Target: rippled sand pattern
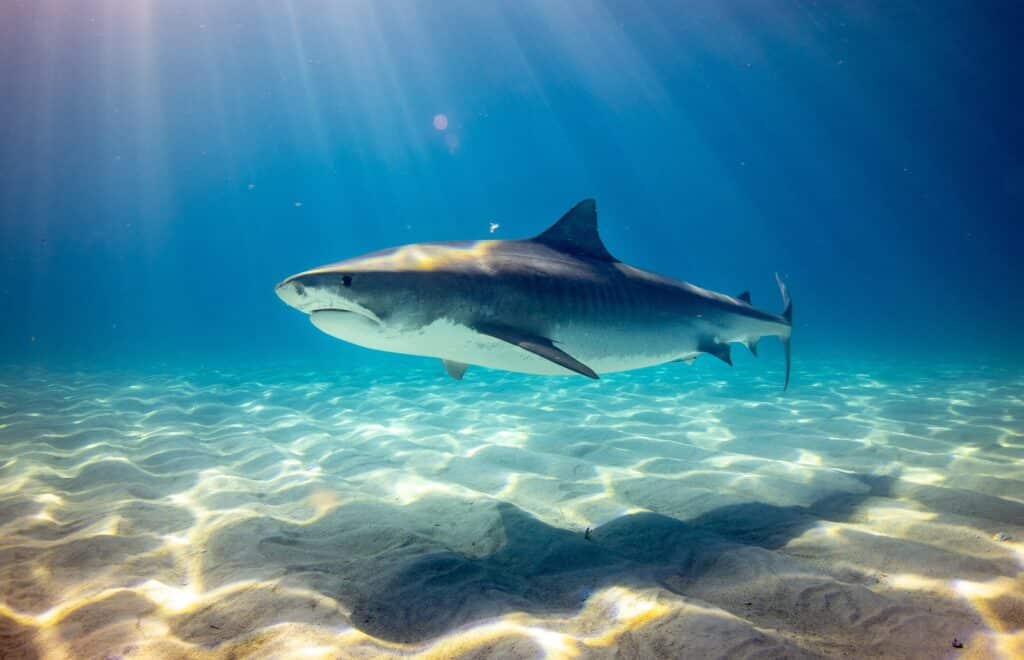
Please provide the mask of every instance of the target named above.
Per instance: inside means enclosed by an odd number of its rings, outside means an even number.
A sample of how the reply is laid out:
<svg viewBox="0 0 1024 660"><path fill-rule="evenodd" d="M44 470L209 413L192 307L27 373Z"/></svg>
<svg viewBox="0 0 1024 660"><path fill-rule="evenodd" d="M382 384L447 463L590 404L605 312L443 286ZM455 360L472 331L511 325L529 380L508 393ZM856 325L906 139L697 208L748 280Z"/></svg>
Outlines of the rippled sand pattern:
<svg viewBox="0 0 1024 660"><path fill-rule="evenodd" d="M611 376L599 382L523 377L473 370L461 384L427 368L400 374L307 372L66 373L0 370L0 657L110 658L331 657L820 657L1022 657L1024 642L1024 380L1014 371L857 371L836 367L798 374L794 389L782 395L779 373L739 369L725 382L698 365Z"/></svg>

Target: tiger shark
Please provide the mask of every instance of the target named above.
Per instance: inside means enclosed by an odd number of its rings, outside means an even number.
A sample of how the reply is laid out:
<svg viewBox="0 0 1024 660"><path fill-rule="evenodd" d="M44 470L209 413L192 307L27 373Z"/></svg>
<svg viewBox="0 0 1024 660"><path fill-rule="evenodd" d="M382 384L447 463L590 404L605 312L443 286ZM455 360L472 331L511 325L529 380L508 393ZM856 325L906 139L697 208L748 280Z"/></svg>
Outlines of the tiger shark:
<svg viewBox="0 0 1024 660"><path fill-rule="evenodd" d="M785 283L776 275L785 308L780 315L753 308L748 291L733 297L631 266L613 257L598 235L596 205L590 198L580 202L544 232L530 239L422 243L387 249L298 273L276 285L276 293L285 303L309 315L314 326L329 335L370 349L439 358L450 376L461 381L469 365L540 375L582 375L596 380L602 374L630 370L677 361L690 362L707 353L732 365L730 343L744 343L755 356L761 336L780 337L786 357L784 389L789 385L792 305Z"/></svg>

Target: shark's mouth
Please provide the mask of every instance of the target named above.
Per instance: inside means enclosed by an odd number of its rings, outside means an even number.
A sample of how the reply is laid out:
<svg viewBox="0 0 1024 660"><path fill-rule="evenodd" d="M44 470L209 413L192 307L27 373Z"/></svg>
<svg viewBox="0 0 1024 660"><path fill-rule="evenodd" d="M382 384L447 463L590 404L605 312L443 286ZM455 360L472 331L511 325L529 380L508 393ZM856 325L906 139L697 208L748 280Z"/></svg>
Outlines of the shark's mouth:
<svg viewBox="0 0 1024 660"><path fill-rule="evenodd" d="M319 308L310 311L311 318L313 315L346 314L350 314L356 317L360 317L381 326L382 322L378 316L369 310L358 306L353 306L353 308Z"/></svg>

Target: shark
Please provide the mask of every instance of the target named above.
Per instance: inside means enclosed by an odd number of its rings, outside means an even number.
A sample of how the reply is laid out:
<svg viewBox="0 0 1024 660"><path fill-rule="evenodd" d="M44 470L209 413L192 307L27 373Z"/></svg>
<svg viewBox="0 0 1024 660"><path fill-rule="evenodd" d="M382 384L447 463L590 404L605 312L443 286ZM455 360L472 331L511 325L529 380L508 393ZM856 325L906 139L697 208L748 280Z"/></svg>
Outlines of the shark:
<svg viewBox="0 0 1024 660"><path fill-rule="evenodd" d="M632 266L613 257L598 234L596 201L585 198L538 236L526 239L458 241L411 244L370 253L291 275L275 286L276 294L288 305L308 315L313 325L328 335L369 349L438 358L450 376L461 381L470 365L537 375L581 375L594 380L605 374L676 362L691 363L705 353L732 365L731 344L743 344L756 356L759 339L771 335L781 340L785 357L784 390L790 385L792 304L786 285L776 273L784 307L780 315L755 308L747 291L733 297Z"/></svg>

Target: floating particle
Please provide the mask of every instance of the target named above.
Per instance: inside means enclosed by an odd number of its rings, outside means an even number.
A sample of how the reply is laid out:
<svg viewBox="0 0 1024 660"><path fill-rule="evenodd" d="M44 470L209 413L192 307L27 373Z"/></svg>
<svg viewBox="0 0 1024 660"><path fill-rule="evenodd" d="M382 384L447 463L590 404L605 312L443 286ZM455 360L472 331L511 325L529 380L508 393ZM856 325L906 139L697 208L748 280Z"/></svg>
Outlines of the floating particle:
<svg viewBox="0 0 1024 660"><path fill-rule="evenodd" d="M500 227L499 223L493 222L492 221L489 225L489 230L492 234Z"/></svg>
<svg viewBox="0 0 1024 660"><path fill-rule="evenodd" d="M294 202L294 207L298 208L302 207L303 203L301 201L298 201Z"/></svg>
<svg viewBox="0 0 1024 660"><path fill-rule="evenodd" d="M251 183L247 185L248 190L254 190L256 187L256 185L252 183Z"/></svg>
<svg viewBox="0 0 1024 660"><path fill-rule="evenodd" d="M435 129L439 131L443 131L447 129L448 125L448 117L444 114L438 114L433 117L433 125Z"/></svg>

